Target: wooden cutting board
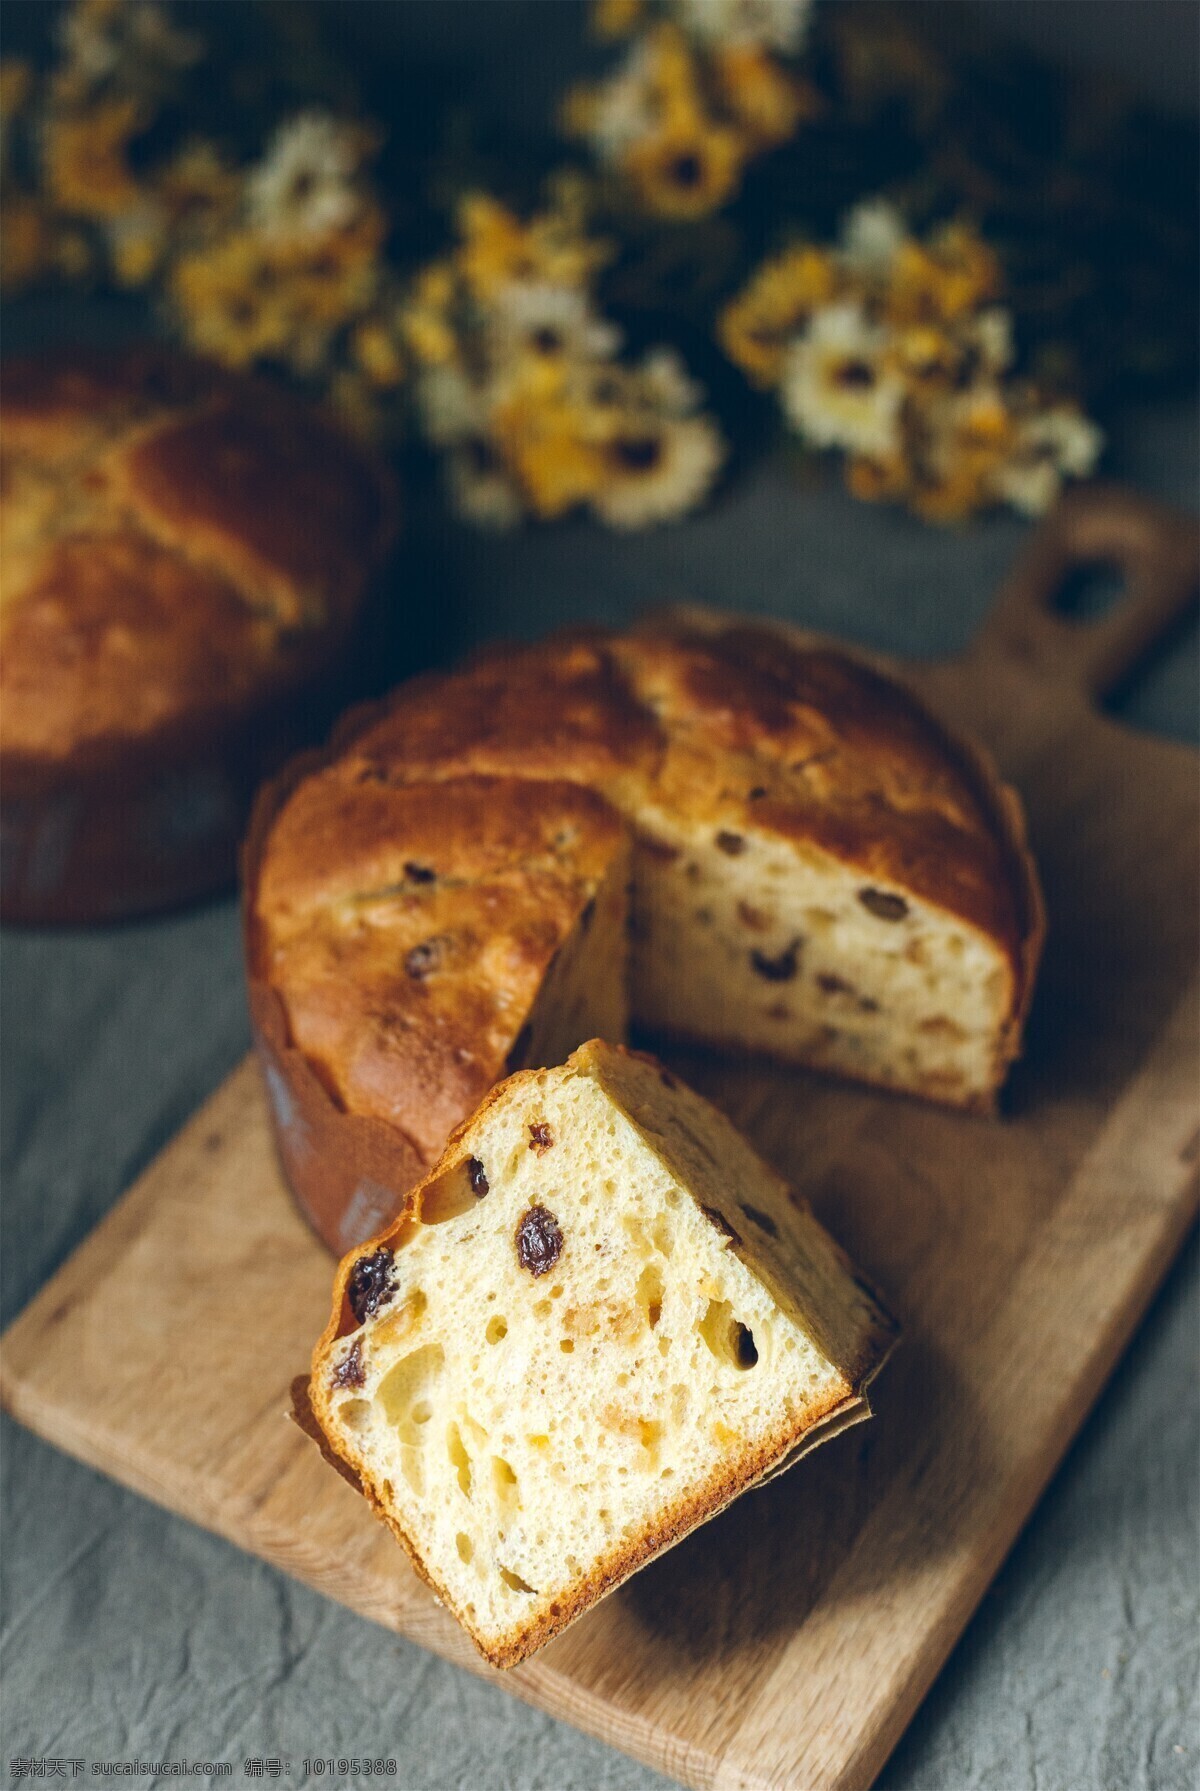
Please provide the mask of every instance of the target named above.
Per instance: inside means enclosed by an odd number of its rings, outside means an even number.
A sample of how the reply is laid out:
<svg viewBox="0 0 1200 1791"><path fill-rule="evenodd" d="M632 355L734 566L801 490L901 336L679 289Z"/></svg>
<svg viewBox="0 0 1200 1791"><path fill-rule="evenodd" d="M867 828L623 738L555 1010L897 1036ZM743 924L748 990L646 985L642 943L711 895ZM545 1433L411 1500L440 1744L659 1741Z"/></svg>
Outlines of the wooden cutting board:
<svg viewBox="0 0 1200 1791"><path fill-rule="evenodd" d="M505 1676L487 1670L364 1505L285 1416L289 1387L326 1315L332 1265L295 1214L277 1174L256 1066L244 1063L9 1329L0 1352L3 1403L48 1440L326 1593L697 1788L868 1786L952 1646L1142 1314L1195 1212L1198 1158L1197 921L1198 759L1186 748L1140 738L1100 716L1093 705L1185 607L1197 578L1195 527L1112 490L1073 499L1038 535L969 654L909 673L936 707L986 740L1028 803L1051 927L1027 1048L999 1122L966 1118L783 1071L679 1054L676 1067L727 1109L880 1283L907 1328L904 1342L874 1390L878 1416L740 1503L641 1574L533 1661ZM1056 615L1051 599L1075 566L1116 562L1126 594L1100 623Z"/></svg>

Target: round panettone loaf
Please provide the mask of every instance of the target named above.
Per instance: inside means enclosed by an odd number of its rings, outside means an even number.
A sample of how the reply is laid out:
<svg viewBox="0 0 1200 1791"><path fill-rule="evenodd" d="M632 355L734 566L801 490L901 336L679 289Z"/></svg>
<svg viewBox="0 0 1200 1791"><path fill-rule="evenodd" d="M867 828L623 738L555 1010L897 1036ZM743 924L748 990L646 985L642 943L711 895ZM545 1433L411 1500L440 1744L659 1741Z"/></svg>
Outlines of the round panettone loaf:
<svg viewBox="0 0 1200 1791"><path fill-rule="evenodd" d="M0 774L3 778L1 912L8 921L71 921L113 918L193 897L230 881L253 790L265 770L302 741L347 650L364 593L391 539L394 503L387 473L331 423L278 387L150 346L105 355L72 351L4 363L0 481L3 599L0 615Z"/></svg>
<svg viewBox="0 0 1200 1791"><path fill-rule="evenodd" d="M763 1054L968 1109L989 1111L1018 1047L1040 946L1043 910L1018 803L972 747L951 738L904 689L856 656L779 628L694 616L652 622L624 635L591 632L487 651L463 670L415 679L385 703L346 719L327 751L296 764L260 798L245 860L245 919L251 1003L287 1176L322 1237L343 1252L384 1223L448 1136L500 1077L520 1067L556 1062L584 1037L622 1038L626 1012L644 1033Z"/></svg>

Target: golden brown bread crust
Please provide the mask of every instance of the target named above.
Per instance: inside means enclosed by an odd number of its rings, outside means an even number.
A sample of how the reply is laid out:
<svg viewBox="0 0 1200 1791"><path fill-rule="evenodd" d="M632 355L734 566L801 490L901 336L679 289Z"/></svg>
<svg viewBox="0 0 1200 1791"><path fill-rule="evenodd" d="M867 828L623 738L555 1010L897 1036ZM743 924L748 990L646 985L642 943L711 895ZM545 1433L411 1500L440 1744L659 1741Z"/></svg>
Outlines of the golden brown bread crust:
<svg viewBox="0 0 1200 1791"><path fill-rule="evenodd" d="M196 711L228 710L294 682L347 626L392 525L387 487L373 463L321 418L271 386L155 350L141 349L108 359L78 354L5 364L0 438L0 519L5 560L0 748L5 754L62 761L105 742L121 742ZM42 656L50 649L57 676L47 677Z"/></svg>
<svg viewBox="0 0 1200 1791"><path fill-rule="evenodd" d="M678 1543L755 1484L789 1467L803 1454L838 1431L872 1415L866 1392L896 1345L901 1330L874 1288L864 1279L833 1238L820 1227L805 1202L793 1196L796 1222L821 1252L854 1279L857 1317L836 1339L822 1335L817 1342L840 1371L840 1383L824 1408L809 1410L799 1428L790 1420L751 1451L717 1469L704 1485L680 1497L653 1527L629 1541L619 1542L540 1621L503 1648L485 1648L448 1588L431 1575L408 1535L342 1454L320 1420L325 1404L317 1377L331 1343L359 1328L348 1297L349 1281L359 1258L382 1248L399 1249L404 1232L421 1214L423 1197L462 1156L462 1138L476 1129L514 1084L537 1079L537 1070L521 1071L491 1089L477 1110L453 1130L432 1167L410 1191L392 1222L344 1255L335 1272L331 1316L313 1351L310 1377L297 1377L292 1386L293 1419L313 1440L328 1463L358 1490L403 1546L417 1574L456 1617L492 1665L507 1670L529 1657L655 1556ZM727 1223L732 1246L758 1274L762 1265ZM618 1055L640 1059L670 1077L654 1056L617 1046Z"/></svg>
<svg viewBox="0 0 1200 1791"><path fill-rule="evenodd" d="M575 784L482 777L458 778L443 785L345 781L345 764L336 764L301 785L279 819L258 885L260 911L272 915L266 976L286 982L289 1031L343 1107L397 1126L427 1162L439 1152L447 1134L509 1067L509 1056L553 959L625 844L621 822L601 797ZM452 832L445 827L448 807L457 819Z"/></svg>
<svg viewBox="0 0 1200 1791"><path fill-rule="evenodd" d="M627 635L575 634L522 649L495 648L461 671L414 680L349 750L381 775L410 782L476 773L576 779L604 792L621 807L629 794L712 826L750 825L793 841L808 840L867 875L908 888L999 940L1015 958L1031 919L1030 879L1022 848L996 826L997 800L975 754L948 736L912 695L857 656L824 644L801 646L775 627L738 623L715 630L652 623Z"/></svg>
<svg viewBox="0 0 1200 1791"><path fill-rule="evenodd" d="M112 354L61 353L4 363L0 436L0 538L4 570L0 630L0 763L5 781L5 916L11 918L83 918L173 899L228 875L250 776L261 767L261 747L342 653L368 580L377 568L394 528L394 498L386 475L330 423L274 387L154 347ZM146 882L122 866L171 800L162 779L200 771L196 828L207 811L212 839L159 868L167 884L156 891L152 849L141 843ZM127 810L142 805L129 823L115 792L119 781Z"/></svg>
<svg viewBox="0 0 1200 1791"><path fill-rule="evenodd" d="M462 850L448 783L479 777L497 778L511 819L552 783L572 780L605 797L652 846L656 811L716 830L749 828L815 847L873 882L906 890L974 926L996 944L1010 966L1009 1018L998 1048L997 1082L1017 1047L1041 941L1042 910L1019 804L975 749L950 737L908 692L861 657L784 629L703 614L654 620L625 635L581 630L528 647L490 648L460 671L421 677L344 726L327 756L261 803L245 870L252 1011L284 1080L312 1084L299 1069L298 1030L280 1015L296 1005L303 980L265 941L280 937L288 904L307 902L317 931L349 889L381 886L362 857L361 840L384 832L379 791L434 791L430 857ZM428 1100L428 1088L370 1087L347 1073L359 1047L347 1036L324 1054L326 1080L350 1113L378 1121ZM319 1175L310 1158L304 1204L323 1208L322 1236L346 1244L335 1200L316 1191ZM468 1049L474 1029L465 987L458 1027L448 1011L438 1061L446 1063L446 1038ZM420 1143L404 1125L395 1139L403 1157L428 1162L432 1126ZM382 985L363 958L364 982L353 999L364 1011ZM285 844L292 833L328 844L301 857ZM311 816L323 804L320 829Z"/></svg>

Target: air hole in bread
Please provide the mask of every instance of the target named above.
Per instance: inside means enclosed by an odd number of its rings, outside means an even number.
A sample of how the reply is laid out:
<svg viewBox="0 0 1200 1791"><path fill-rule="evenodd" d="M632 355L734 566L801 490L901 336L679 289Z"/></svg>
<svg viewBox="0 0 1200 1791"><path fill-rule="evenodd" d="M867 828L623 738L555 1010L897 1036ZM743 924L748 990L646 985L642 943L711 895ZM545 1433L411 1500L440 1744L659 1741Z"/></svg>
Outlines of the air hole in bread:
<svg viewBox="0 0 1200 1791"><path fill-rule="evenodd" d="M709 1300L703 1317L698 1327L702 1339L715 1358L729 1366L743 1370L751 1368L758 1362L758 1351L751 1331L734 1316L728 1301Z"/></svg>
<svg viewBox="0 0 1200 1791"><path fill-rule="evenodd" d="M421 1288L415 1288L401 1304L389 1307L374 1323L373 1336L376 1349L391 1349L400 1345L415 1331L428 1306L427 1296Z"/></svg>
<svg viewBox="0 0 1200 1791"><path fill-rule="evenodd" d="M508 1328L506 1319L500 1315L495 1315L489 1320L485 1333L486 1342L495 1346L507 1336Z"/></svg>
<svg viewBox="0 0 1200 1791"><path fill-rule="evenodd" d="M464 1564L469 1564L472 1560L474 1553L474 1546L470 1538L466 1533L458 1532L455 1539L457 1553Z"/></svg>
<svg viewBox="0 0 1200 1791"><path fill-rule="evenodd" d="M574 1341L569 1338L564 1338L560 1340L559 1346L561 1353L573 1353L575 1346Z"/></svg>
<svg viewBox="0 0 1200 1791"><path fill-rule="evenodd" d="M478 1199L472 1185L468 1160L457 1165L437 1181L426 1188L421 1196L420 1217L423 1224L435 1225L458 1218L475 1207Z"/></svg>
<svg viewBox="0 0 1200 1791"><path fill-rule="evenodd" d="M653 1252L653 1245L639 1216L627 1213L622 1215L621 1223L624 1231L640 1254L648 1258Z"/></svg>
<svg viewBox="0 0 1200 1791"><path fill-rule="evenodd" d="M376 1403L387 1423L399 1431L402 1442L416 1442L414 1408L435 1390L445 1362L444 1351L440 1344L429 1344L408 1353L383 1378L376 1394Z"/></svg>
<svg viewBox="0 0 1200 1791"><path fill-rule="evenodd" d="M664 1427L661 1422L654 1420L640 1420L638 1427L640 1446L653 1457L657 1457L664 1433Z"/></svg>
<svg viewBox="0 0 1200 1791"><path fill-rule="evenodd" d="M464 1443L458 1425L452 1420L447 1427L446 1440L447 1451L450 1461L456 1472L457 1481L460 1489L466 1498L470 1499L472 1487L472 1469L471 1460Z"/></svg>
<svg viewBox="0 0 1200 1791"><path fill-rule="evenodd" d="M491 1464L493 1489L500 1503L514 1508L519 1502L517 1476L509 1463L501 1457L493 1455Z"/></svg>
<svg viewBox="0 0 1200 1791"><path fill-rule="evenodd" d="M514 1592L530 1595L535 1595L535 1589L515 1573L504 1567L500 1567L499 1571L501 1579L508 1588Z"/></svg>
<svg viewBox="0 0 1200 1791"><path fill-rule="evenodd" d="M664 1282L661 1268L653 1261L644 1268L638 1280L636 1297L648 1328L654 1331L661 1318L664 1291Z"/></svg>
<svg viewBox="0 0 1200 1791"><path fill-rule="evenodd" d="M369 1401L361 1399L350 1399L341 1403L337 1408L340 1421L353 1431L362 1431L369 1421L372 1407Z"/></svg>

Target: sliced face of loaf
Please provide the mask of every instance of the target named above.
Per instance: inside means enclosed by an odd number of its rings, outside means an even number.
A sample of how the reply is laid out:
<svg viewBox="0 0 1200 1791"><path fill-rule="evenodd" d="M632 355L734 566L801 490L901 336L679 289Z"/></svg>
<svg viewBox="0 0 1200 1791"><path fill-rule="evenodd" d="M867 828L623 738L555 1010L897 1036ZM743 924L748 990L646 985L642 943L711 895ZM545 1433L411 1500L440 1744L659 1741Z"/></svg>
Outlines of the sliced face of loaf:
<svg viewBox="0 0 1200 1791"><path fill-rule="evenodd" d="M492 1092L389 1231L342 1263L333 1319L314 1356L309 1396L320 1427L435 1589L495 1665L512 1665L552 1636L645 1561L832 1430L868 1414L863 1390L893 1342L893 1325L826 1235L726 1120L655 1062L593 1040L557 1069L517 1074Z"/></svg>
<svg viewBox="0 0 1200 1791"><path fill-rule="evenodd" d="M743 1048L964 1107L989 1107L1016 1042L1009 1020L1014 1008L1014 969L1010 953L982 928L884 877L878 881L823 852L740 822L736 827L686 825L659 812L637 853L631 982L635 1020L652 1034Z"/></svg>

